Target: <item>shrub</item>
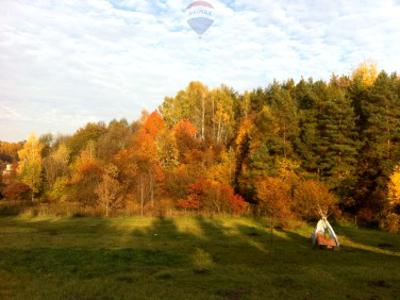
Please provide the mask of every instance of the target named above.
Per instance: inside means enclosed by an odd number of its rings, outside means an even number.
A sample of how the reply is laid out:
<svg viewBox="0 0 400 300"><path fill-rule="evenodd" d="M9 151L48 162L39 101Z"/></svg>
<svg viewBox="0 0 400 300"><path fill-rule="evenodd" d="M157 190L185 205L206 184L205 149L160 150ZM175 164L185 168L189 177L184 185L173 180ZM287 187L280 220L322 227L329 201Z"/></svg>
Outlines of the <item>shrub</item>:
<svg viewBox="0 0 400 300"><path fill-rule="evenodd" d="M68 179L67 177L58 177L52 187L48 193L48 196L49 200L62 200L66 197L65 194L65 190L69 180Z"/></svg>
<svg viewBox="0 0 400 300"><path fill-rule="evenodd" d="M0 204L0 215L5 216L9 215L10 216L18 215L25 211L32 203L31 201L27 202L17 201L12 200L14 201L1 201Z"/></svg>
<svg viewBox="0 0 400 300"><path fill-rule="evenodd" d="M368 207L366 207L361 209L360 209L357 214L357 224L360 225L372 228L377 228L379 224L376 214L374 210Z"/></svg>
<svg viewBox="0 0 400 300"><path fill-rule="evenodd" d="M247 208L247 204L242 197L234 193L233 188L229 185L223 184L219 182L206 179L201 179L195 183L190 185L188 189L188 196L185 198L177 201L177 207L185 209L203 211L214 213L228 213L239 214L244 212Z"/></svg>
<svg viewBox="0 0 400 300"><path fill-rule="evenodd" d="M199 210L200 208L200 197L197 195L192 195L192 194L187 197L188 198L180 199L177 202L177 206L180 208L187 210Z"/></svg>
<svg viewBox="0 0 400 300"><path fill-rule="evenodd" d="M381 228L393 233L399 233L400 231L400 215L399 215L395 213L390 213L382 220L381 224Z"/></svg>
<svg viewBox="0 0 400 300"><path fill-rule="evenodd" d="M5 197L6 198L10 200L25 200L29 199L30 187L27 185L23 183L19 182L13 182L9 184L4 188L3 193Z"/></svg>

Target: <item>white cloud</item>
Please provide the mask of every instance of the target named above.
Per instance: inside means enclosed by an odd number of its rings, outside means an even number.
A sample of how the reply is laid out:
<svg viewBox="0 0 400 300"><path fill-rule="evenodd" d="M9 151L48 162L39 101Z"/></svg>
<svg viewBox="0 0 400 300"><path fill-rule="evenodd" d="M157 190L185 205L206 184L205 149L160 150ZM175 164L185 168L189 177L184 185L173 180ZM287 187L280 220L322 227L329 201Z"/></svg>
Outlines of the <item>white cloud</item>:
<svg viewBox="0 0 400 300"><path fill-rule="evenodd" d="M275 78L280 80L304 77L328 78L332 72L346 73L363 59L374 58L382 68L392 71L399 71L400 31L398 19L400 15L400 3L392 0L376 1L305 1L239 0L223 2L212 1L216 11L215 24L200 41L186 24L184 10L190 2L185 0L152 1L134 0L77 0L59 1L5 0L0 5L0 139L20 140L32 130L42 133L49 131L71 132L88 121L126 117L130 119L136 118L142 109L155 109L165 96L174 94L179 89L184 88L189 81L199 79L212 87L224 83L242 91L266 84Z"/></svg>

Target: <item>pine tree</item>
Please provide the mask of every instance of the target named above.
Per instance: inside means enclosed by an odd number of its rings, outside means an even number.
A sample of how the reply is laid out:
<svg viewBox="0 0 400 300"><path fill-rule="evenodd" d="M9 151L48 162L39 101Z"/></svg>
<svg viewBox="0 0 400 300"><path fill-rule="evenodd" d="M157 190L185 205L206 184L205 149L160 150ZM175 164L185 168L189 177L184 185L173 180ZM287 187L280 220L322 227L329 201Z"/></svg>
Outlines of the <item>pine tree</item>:
<svg viewBox="0 0 400 300"><path fill-rule="evenodd" d="M372 86L364 88L368 97L359 103L359 108L364 119L359 128L362 144L362 148L359 163L359 178L358 185L360 188L357 193L358 209L364 208L376 212L383 211L387 184L389 177L400 158L400 153L398 149L400 145L400 97L398 87L398 80L396 75L388 76L385 72L381 72L376 79Z"/></svg>
<svg viewBox="0 0 400 300"><path fill-rule="evenodd" d="M318 95L318 91L316 90L317 84L314 84L310 79L307 83L305 80L301 80L296 87L294 93L299 110L299 117L300 119L299 124L300 130L299 137L295 144L296 151L300 158L302 163L302 168L307 172L314 173L319 177L321 173L319 164L321 156L321 141L319 135L319 121L321 110L321 101ZM324 83L318 83L319 86Z"/></svg>
<svg viewBox="0 0 400 300"><path fill-rule="evenodd" d="M321 177L330 183L331 187L335 189L343 189L340 193L345 193L349 188L345 185L354 184L354 175L357 162L358 138L356 128L354 111L351 105L351 101L345 96L345 92L339 87L334 78L330 84L321 88L319 94L321 101L321 106L318 123L318 134L320 138L321 150L320 155L319 166Z"/></svg>

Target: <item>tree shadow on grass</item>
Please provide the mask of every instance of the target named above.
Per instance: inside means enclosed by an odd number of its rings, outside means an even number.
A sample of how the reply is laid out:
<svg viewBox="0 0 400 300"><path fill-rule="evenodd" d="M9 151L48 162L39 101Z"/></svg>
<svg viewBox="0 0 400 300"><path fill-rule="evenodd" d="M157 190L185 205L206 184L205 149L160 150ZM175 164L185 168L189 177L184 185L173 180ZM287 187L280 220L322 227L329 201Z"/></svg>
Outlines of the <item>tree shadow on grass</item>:
<svg viewBox="0 0 400 300"><path fill-rule="evenodd" d="M353 244L353 248L358 248L368 250L372 252L398 256L400 257L400 235L396 234L392 234L385 232L372 229L362 228L358 228L353 225L346 225L336 224L335 228L338 234L344 236L349 242Z"/></svg>
<svg viewBox="0 0 400 300"><path fill-rule="evenodd" d="M240 223L228 226L218 218L205 218L200 216L195 218L196 223L200 227L202 234L196 235L180 231L176 225L174 219L164 218L156 219L146 232L147 235L156 235L154 239L160 239L159 243L153 243L156 248L162 243L173 244L168 246L183 255L182 265L177 267L185 269L187 276L191 276L192 288L200 287L207 290L210 295L227 299L268 298L290 298L325 297L330 296L327 291L331 291L333 286L341 286L343 294L339 297L352 296L354 286L358 288L363 298L373 294L375 287L371 282L383 283L388 295L393 295L396 284L396 279L392 273L381 274L381 263L389 258L381 254L358 249L350 253L343 251L336 252L315 250L311 249L311 240L293 231L276 230L272 236L268 228L255 222L254 226ZM348 280L357 280L356 284L351 284ZM170 277L176 279L172 272ZM368 269L372 274L365 273Z"/></svg>
<svg viewBox="0 0 400 300"><path fill-rule="evenodd" d="M13 247L0 247L0 270L15 278L24 278L16 286L22 298L26 296L35 288L45 286L55 298L129 298L133 293L137 299L149 298L158 299L255 299L278 298L335 298L356 297L363 299L376 295L375 290L381 289L379 296L390 298L398 292L399 280L397 274L399 260L395 257L356 248L351 251L340 251L336 252L311 250L311 240L293 231L275 231L272 236L263 222L255 220L247 222L232 221L228 225L222 218L206 218L198 216L189 221L200 230L197 234L178 225L180 220L169 218L156 218L146 227L125 229L114 225L116 221L105 219L94 219L26 220L9 220L8 226L18 225L24 229L20 238L25 238L33 233L23 232L27 228L35 228L33 235L37 235L31 244L22 243L20 248L16 242ZM75 288L68 297L60 297L71 285ZM62 241L69 236L79 239L73 243ZM340 291L332 296L333 287L341 286ZM40 292L36 298L42 298L44 294ZM19 233L10 232L9 238ZM111 239L113 243L106 243L106 239Z"/></svg>
<svg viewBox="0 0 400 300"><path fill-rule="evenodd" d="M271 285L289 289L300 290L314 296L326 297L326 292L332 290L332 286L341 286L341 297L351 298L356 294L353 289L359 289L358 293L368 298L377 296L378 300L382 296L390 298L400 292L400 281L396 270L400 265L400 259L389 254L376 252L369 249L357 248L346 245L339 251L330 251L311 248L311 239L293 231L277 230L272 237L268 229L262 230L252 227L240 225L239 229L242 234L257 240L268 251L270 259L264 270L272 279ZM377 286L385 291L380 297L376 290ZM329 298L337 298L330 294ZM265 224L261 223L261 227Z"/></svg>

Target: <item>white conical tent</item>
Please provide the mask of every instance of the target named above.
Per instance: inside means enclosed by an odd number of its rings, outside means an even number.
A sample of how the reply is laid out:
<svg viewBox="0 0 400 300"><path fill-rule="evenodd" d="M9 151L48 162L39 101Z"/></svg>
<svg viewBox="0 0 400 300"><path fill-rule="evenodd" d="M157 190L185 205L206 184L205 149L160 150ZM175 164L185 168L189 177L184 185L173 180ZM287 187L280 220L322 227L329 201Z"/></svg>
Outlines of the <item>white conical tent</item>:
<svg viewBox="0 0 400 300"><path fill-rule="evenodd" d="M339 241L332 227L328 221L326 217L324 217L320 219L313 233L313 245L317 244L316 243L317 238L317 234L320 233L325 234L327 231L331 239L334 239L336 244L336 247L339 247L340 245Z"/></svg>

